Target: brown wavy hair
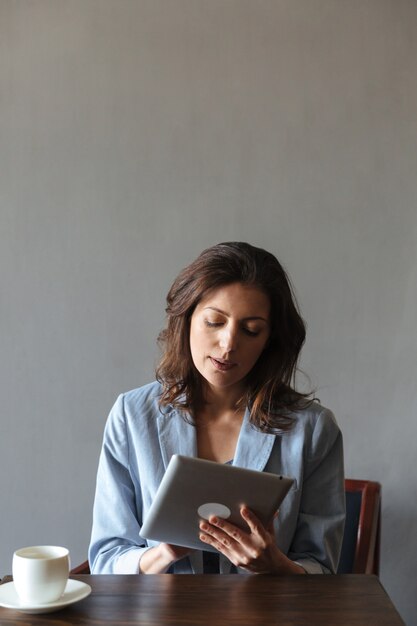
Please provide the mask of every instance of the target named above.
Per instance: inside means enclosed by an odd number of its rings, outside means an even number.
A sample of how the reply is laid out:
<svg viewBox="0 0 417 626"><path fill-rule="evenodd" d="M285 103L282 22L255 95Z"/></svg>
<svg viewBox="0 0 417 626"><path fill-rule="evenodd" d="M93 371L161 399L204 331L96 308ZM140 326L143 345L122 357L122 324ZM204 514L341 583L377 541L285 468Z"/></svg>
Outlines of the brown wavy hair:
<svg viewBox="0 0 417 626"><path fill-rule="evenodd" d="M294 378L301 349L305 340L306 331L305 324L299 312L295 296L288 275L273 254L244 242L228 242L218 244L203 251L196 260L182 270L172 285L167 296L167 323L157 339L164 352L156 371L156 375L163 388L160 403L161 407L171 405L180 410L194 414L204 402L202 380L193 362L189 343L190 321L195 308L208 291L233 283L239 283L256 287L268 295L271 304L269 341L259 359L246 378L246 391L240 405L249 407L251 424L265 432L279 433L289 430L294 422L292 412L306 405L309 394L304 394L296 391Z"/></svg>

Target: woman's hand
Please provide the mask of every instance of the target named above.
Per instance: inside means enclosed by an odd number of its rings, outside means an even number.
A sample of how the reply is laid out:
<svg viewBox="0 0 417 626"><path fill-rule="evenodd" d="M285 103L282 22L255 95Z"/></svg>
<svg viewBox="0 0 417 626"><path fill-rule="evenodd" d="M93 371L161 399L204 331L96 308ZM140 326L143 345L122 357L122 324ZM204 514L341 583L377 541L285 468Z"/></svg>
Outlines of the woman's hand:
<svg viewBox="0 0 417 626"><path fill-rule="evenodd" d="M289 559L281 552L276 544L273 528L273 520L266 528L252 511L246 507L242 507L240 512L242 517L249 527L248 531L243 530L224 519L213 516L208 521L200 520L200 538L203 542L211 545L224 555L236 566L252 573L291 574L304 574L306 570Z"/></svg>
<svg viewBox="0 0 417 626"><path fill-rule="evenodd" d="M144 552L140 560L140 573L149 574L154 574L165 573L172 564L194 551L189 548L174 545L165 543L162 543Z"/></svg>

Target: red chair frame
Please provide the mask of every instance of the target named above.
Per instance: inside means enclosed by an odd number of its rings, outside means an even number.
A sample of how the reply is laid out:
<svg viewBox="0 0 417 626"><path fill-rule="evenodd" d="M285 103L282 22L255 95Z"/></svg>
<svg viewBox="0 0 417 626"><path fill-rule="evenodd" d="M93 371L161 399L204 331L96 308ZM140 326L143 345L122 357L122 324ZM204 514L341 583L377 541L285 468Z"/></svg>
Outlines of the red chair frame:
<svg viewBox="0 0 417 626"><path fill-rule="evenodd" d="M379 575L380 557L381 515L381 486L378 482L363 480L345 479L345 491L350 492L361 492L362 496L357 538L353 568L353 573L372 574Z"/></svg>

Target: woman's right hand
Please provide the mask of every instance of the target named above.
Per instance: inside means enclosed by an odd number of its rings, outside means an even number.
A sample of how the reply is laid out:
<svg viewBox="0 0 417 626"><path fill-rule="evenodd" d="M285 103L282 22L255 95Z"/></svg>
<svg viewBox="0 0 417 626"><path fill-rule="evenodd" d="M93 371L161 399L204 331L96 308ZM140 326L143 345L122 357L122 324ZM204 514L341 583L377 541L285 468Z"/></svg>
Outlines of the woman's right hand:
<svg viewBox="0 0 417 626"><path fill-rule="evenodd" d="M157 546L151 548L145 552L143 554L140 560L139 569L139 573L150 574L154 574L165 573L171 565L194 551L190 548L164 543L162 543Z"/></svg>

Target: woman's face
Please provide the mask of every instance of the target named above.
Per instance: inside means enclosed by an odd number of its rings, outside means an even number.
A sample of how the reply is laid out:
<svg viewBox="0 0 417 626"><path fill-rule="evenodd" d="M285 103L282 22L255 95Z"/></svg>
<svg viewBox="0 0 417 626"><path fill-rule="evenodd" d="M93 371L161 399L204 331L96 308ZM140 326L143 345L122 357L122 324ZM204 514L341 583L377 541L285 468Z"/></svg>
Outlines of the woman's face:
<svg viewBox="0 0 417 626"><path fill-rule="evenodd" d="M212 390L242 390L243 381L255 364L266 346L270 332L270 302L268 296L258 288L238 283L234 283L209 291L197 306L192 315L190 329L190 346L193 364Z"/></svg>

